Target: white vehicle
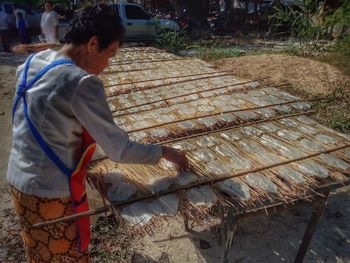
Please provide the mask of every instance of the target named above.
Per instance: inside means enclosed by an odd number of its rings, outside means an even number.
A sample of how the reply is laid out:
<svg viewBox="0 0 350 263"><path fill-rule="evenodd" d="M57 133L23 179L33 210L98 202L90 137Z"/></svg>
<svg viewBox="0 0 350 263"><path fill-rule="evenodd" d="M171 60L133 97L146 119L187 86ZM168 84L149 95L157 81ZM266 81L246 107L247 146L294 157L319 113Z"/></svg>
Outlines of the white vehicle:
<svg viewBox="0 0 350 263"><path fill-rule="evenodd" d="M159 35L162 30L176 30L176 31L180 29L179 25L174 21L167 19L156 19L151 17L141 6L137 4L127 3L119 3L117 4L110 4L110 6L120 17L125 30L124 41L146 41L153 40ZM60 23L60 40L63 40L64 34L69 26L68 22L64 23Z"/></svg>
<svg viewBox="0 0 350 263"><path fill-rule="evenodd" d="M111 8L117 12L121 18L125 31L124 39L127 41L140 40L151 40L156 38L163 29L174 30L179 30L180 28L178 24L174 21L166 19L156 19L151 17L141 6L137 4L125 3L120 3L118 4L112 4Z"/></svg>
<svg viewBox="0 0 350 263"><path fill-rule="evenodd" d="M16 22L15 17L13 13L13 8L16 8L24 10L26 14L26 19L28 23L28 25L31 31L35 31L40 32L40 25L41 17L42 13L36 12L26 5L17 3L7 2L0 2L0 10L4 11L10 16L11 22L11 27L13 30L16 26Z"/></svg>

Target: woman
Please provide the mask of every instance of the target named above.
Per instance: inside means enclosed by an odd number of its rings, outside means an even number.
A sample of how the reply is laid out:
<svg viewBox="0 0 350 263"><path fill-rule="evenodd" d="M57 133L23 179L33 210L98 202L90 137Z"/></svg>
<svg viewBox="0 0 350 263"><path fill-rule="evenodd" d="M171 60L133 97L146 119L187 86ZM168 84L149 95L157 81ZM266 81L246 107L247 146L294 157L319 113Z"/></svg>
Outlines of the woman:
<svg viewBox="0 0 350 263"><path fill-rule="evenodd" d="M108 65L108 60L114 56L121 42L122 30L119 18L103 5L84 9L78 13L65 37L66 43L59 51L46 50L28 58L26 62L17 69L17 89L13 113L13 146L11 151L7 178L10 184L16 210L20 218L23 239L28 262L88 262L89 222L87 216L75 222L61 223L41 228L31 227L36 223L65 216L88 209L84 185L86 173L86 166L91 158L95 147L95 141L99 144L111 160L118 162L146 164L156 164L162 157L178 165L179 169L187 169L188 163L184 153L172 148L139 144L129 140L127 133L115 126L106 98L102 81L97 77Z"/></svg>
<svg viewBox="0 0 350 263"><path fill-rule="evenodd" d="M53 10L52 6L52 2L48 1L45 4L45 10L42 15L41 19L41 23L40 23L42 35L45 36L46 42L49 43L54 43L56 44L59 40L59 28L58 26L59 22L59 18L57 13Z"/></svg>

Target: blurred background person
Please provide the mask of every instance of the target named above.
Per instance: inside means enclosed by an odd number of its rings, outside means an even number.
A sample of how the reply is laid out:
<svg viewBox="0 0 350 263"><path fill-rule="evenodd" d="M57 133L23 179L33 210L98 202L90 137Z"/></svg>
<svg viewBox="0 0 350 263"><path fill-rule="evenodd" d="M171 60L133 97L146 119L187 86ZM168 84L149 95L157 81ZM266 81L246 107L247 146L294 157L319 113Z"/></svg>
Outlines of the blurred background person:
<svg viewBox="0 0 350 263"><path fill-rule="evenodd" d="M7 13L3 10L0 10L0 34L3 48L4 52L10 52L10 18Z"/></svg>
<svg viewBox="0 0 350 263"><path fill-rule="evenodd" d="M20 9L15 9L14 7L14 13L16 21L16 27L18 31L22 44L30 44L31 42L30 34L29 33L29 28L28 23L26 19L26 14L24 10Z"/></svg>
<svg viewBox="0 0 350 263"><path fill-rule="evenodd" d="M225 0L220 0L219 3L219 9L220 13L224 13L226 10L226 4Z"/></svg>
<svg viewBox="0 0 350 263"><path fill-rule="evenodd" d="M43 36L44 34L47 43L57 43L59 40L58 34L59 30L58 25L58 14L54 11L53 10L52 2L49 1L45 3L45 11L42 15L41 22L40 27L41 25L41 30Z"/></svg>

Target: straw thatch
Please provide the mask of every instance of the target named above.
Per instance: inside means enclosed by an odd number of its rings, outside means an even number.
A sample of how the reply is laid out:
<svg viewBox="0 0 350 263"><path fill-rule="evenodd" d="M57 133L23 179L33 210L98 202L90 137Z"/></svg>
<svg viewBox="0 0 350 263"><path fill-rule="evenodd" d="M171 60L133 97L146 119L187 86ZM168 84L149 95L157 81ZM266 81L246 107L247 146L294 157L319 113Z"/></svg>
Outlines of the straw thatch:
<svg viewBox="0 0 350 263"><path fill-rule="evenodd" d="M102 78L105 83L110 107L117 125L127 131L132 139L143 143L150 142L161 144L181 149L186 152L191 164L191 171L179 173L171 163L162 160L157 166L117 164L106 159L95 162L90 171L90 183L108 200L117 204L128 202L128 205L116 206L115 212L119 220L129 226L134 226L133 230L150 232L155 221L175 216L184 216L198 222L212 213L218 204L234 206L237 210L260 206L269 200L286 203L301 199L309 200L316 187L329 183L344 181L350 175L350 137L323 126L312 119L311 103L281 91L267 84L236 79L231 75L214 71L209 65L196 59L183 61L173 56L153 49L138 49L123 49L114 61L124 65L129 60L127 72L114 75L108 68ZM119 70L126 65L112 66L113 70ZM149 59L147 66L137 62ZM163 59L172 59L172 61L158 63ZM149 64L155 68L149 70ZM141 71L144 66L145 72Z"/></svg>

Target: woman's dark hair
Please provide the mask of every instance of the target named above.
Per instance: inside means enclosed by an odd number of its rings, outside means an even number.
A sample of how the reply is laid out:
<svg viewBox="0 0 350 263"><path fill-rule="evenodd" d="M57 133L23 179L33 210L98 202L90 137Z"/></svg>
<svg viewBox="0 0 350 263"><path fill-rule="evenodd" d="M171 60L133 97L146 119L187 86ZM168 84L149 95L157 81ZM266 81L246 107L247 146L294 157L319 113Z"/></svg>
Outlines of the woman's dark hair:
<svg viewBox="0 0 350 263"><path fill-rule="evenodd" d="M102 50L107 48L111 43L118 40L121 46L122 36L124 32L120 17L111 9L108 6L99 4L92 7L88 7L81 10L77 12L64 38L66 43L75 45L79 45L86 44L93 36L97 37L99 44L99 49Z"/></svg>

